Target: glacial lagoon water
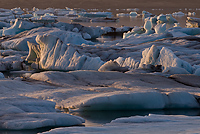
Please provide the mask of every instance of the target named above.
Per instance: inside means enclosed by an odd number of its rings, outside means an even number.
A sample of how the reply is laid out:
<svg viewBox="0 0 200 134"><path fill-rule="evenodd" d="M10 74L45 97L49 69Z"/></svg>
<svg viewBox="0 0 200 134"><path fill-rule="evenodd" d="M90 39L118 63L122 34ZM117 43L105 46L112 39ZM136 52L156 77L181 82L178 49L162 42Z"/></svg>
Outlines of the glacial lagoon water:
<svg viewBox="0 0 200 134"><path fill-rule="evenodd" d="M181 15L173 16L178 22L180 27L186 27L186 21L187 17L195 17L199 18L200 16L200 9L198 8L141 8L137 9L138 16L117 16L117 14L121 13L128 14L132 11L130 10L134 11L134 7L132 10L131 8L129 9L91 9L87 9L88 12L99 12L97 11L104 12L112 12L113 17L115 18L119 18L119 21L117 22L77 22L80 24L84 26L94 26L94 27L98 26L113 27L117 27L126 26L133 27L137 26L140 27L144 25L144 19L141 14L143 10L144 11L148 11L148 12L153 14L154 15L167 14L171 14L175 12L182 12L186 15ZM103 36L99 38L97 38L97 41L101 43L105 41L110 41L117 40L122 38L122 35L113 35L111 36ZM72 23L78 23L76 22L71 22L70 19L69 19L65 17L61 17L60 16L59 21L63 22ZM167 24L167 28L173 27L175 25L173 24ZM194 15L188 15L189 12L193 13L193 12L197 13Z"/></svg>
<svg viewBox="0 0 200 134"><path fill-rule="evenodd" d="M119 17L115 15L119 13L123 13L127 14L131 12L129 11L132 9L117 9L113 10L109 9L105 10L101 9L89 9L86 11L91 12L98 12L96 11L105 12L112 12L113 17L119 18L119 22L109 22L105 23L99 22L81 22L80 24L84 25L85 26L106 26L119 27L123 25L124 26L131 26L129 27L138 26L143 26L144 22L144 18L142 18L142 15L136 16L121 16ZM136 12L141 15L142 11L147 11L153 14L153 15L157 15L157 16L161 14L172 14L172 13L181 11L182 12L186 15L182 16L173 16L180 24L181 27L185 27L186 25L186 19L188 16L188 12L194 12L197 14L193 16L190 17L200 17L200 9L198 8L163 8L165 9L159 8L155 8L157 9L151 8L138 8ZM60 21L67 22L71 22L64 17L60 19ZM134 9L131 10L134 11Z"/></svg>
<svg viewBox="0 0 200 134"><path fill-rule="evenodd" d="M141 110L131 111L133 110L127 111L94 111L76 112L71 114L73 115L80 116L84 118L86 120L85 125L86 126L90 127L95 126L101 126L107 123L109 123L113 120L117 119L118 118L124 117L139 116L146 116L150 114L167 115L179 115L196 116L200 116L200 110L198 109L171 109L166 110Z"/></svg>

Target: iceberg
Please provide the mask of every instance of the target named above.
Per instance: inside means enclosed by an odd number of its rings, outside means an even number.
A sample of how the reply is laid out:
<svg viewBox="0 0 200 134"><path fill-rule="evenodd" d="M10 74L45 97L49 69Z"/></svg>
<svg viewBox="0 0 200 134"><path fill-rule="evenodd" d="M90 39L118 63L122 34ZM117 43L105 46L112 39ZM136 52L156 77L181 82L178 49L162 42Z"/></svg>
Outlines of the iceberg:
<svg viewBox="0 0 200 134"><path fill-rule="evenodd" d="M186 19L187 25L189 27L197 27L197 29L200 25L200 18L191 17L187 17L187 21Z"/></svg>
<svg viewBox="0 0 200 134"><path fill-rule="evenodd" d="M23 51L27 51L29 50L28 48L27 41L31 42L36 44L36 40L35 40L37 35L42 35L46 33L54 35L61 39L65 44L71 43L75 45L88 44L93 45L94 43L90 41L84 40L87 39L94 38L100 35L101 33L97 31L101 31L101 29L90 28L88 27L82 29L84 30L78 33L72 32L65 30L61 30L57 28L39 27L40 28L35 28L29 31L24 31L24 32L19 34L19 36L17 35L10 39L10 40L8 39L1 42L1 46L4 48L14 49ZM72 26L73 25L69 25L66 29L70 29ZM66 24L67 26L67 23ZM88 32L85 32L86 31ZM84 38L86 39L83 39Z"/></svg>
<svg viewBox="0 0 200 134"><path fill-rule="evenodd" d="M11 27L7 28L1 30L0 33L2 33L2 35L0 35L0 36L13 35L17 34L26 30L29 30L38 26L33 23L28 21L25 21L20 19L16 19L15 22Z"/></svg>
<svg viewBox="0 0 200 134"><path fill-rule="evenodd" d="M36 42L40 45L29 43L29 54L27 58L27 60L33 60L39 59L38 63L35 64L39 64L39 69L50 70L63 70L67 71L72 70L78 70L82 69L97 70L104 62L98 57L89 57L85 55L80 55L77 50L72 47L74 46L67 45L67 38L70 38L68 39L71 43L75 38L74 42L78 42L72 44L76 44L79 42L82 43L80 36L81 35L75 35L78 36L78 37L74 38L75 34L74 36L73 33L68 33L64 36L65 38L64 43L62 40L55 36L51 34L42 35L38 35L36 38Z"/></svg>
<svg viewBox="0 0 200 134"><path fill-rule="evenodd" d="M163 72L165 72L164 70L168 70L169 68L167 67L179 67L177 68L173 68L173 70L172 72L180 71L178 68L181 68L185 69L185 73L187 70L189 73L193 73L193 70L191 65L187 62L180 59L170 50L164 47L160 48L160 49L158 48L154 45L152 45L151 48L148 48L144 50L142 54L143 56L143 58L142 58L139 66L142 67L143 64L161 65L162 65L163 68ZM167 72L169 71L165 71ZM171 70L172 68L170 69Z"/></svg>
<svg viewBox="0 0 200 134"><path fill-rule="evenodd" d="M131 57L126 58L120 57L118 57L118 58L114 60L122 67L128 68L129 70L133 69L137 69L139 65L140 61L138 61Z"/></svg>

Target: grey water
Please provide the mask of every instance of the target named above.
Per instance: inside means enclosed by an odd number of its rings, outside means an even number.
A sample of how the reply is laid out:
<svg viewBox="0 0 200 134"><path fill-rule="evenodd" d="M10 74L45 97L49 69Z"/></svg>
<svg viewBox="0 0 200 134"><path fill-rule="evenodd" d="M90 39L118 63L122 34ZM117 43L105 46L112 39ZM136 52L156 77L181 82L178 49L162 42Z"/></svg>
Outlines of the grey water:
<svg viewBox="0 0 200 134"><path fill-rule="evenodd" d="M71 114L73 115L80 116L86 120L85 125L85 126L89 127L94 126L101 126L107 123L109 123L113 120L117 119L118 118L134 116L146 116L150 114L168 115L178 115L195 116L200 116L200 109L167 109L165 110L138 110L132 111L134 110L118 111L92 111L76 112Z"/></svg>

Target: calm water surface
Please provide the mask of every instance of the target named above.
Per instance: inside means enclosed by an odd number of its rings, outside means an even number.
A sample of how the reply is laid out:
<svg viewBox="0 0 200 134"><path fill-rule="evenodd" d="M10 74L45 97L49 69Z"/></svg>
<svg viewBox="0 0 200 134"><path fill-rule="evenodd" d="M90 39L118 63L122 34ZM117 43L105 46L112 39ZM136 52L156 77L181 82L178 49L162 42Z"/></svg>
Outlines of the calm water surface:
<svg viewBox="0 0 200 134"><path fill-rule="evenodd" d="M97 9L93 9L88 10L91 11L92 10L94 12L93 10L98 11L104 12L103 11L107 12L111 12L113 13L113 17L115 17L119 18L119 22L114 23L112 22L103 23L101 22L91 22L93 23L87 22L85 22L79 23L85 26L110 26L115 27L128 26L132 27L137 26L143 26L144 24L144 18L143 20L142 16L132 17L127 16L123 17L117 17L116 14L119 13L129 13L131 12L126 10L128 9L107 10ZM164 14L172 14L172 13L180 11L186 14L188 14L188 12L194 12L197 14L194 16L190 16L193 17L200 17L200 9L198 8L189 8L191 9L185 8L171 8L159 9L145 8L141 8L137 11L135 11L139 14L141 14L143 10L147 11L155 15ZM180 24L181 27L185 27L186 25L186 18L189 16L187 15L183 16L173 16ZM63 22L70 22L70 20L69 20L64 17L58 19Z"/></svg>
<svg viewBox="0 0 200 134"><path fill-rule="evenodd" d="M168 115L179 115L196 116L200 116L200 109L178 109L174 110L175 109L171 110L147 110L127 111L94 111L82 112L72 113L72 115L80 116L84 118L86 121L85 126L102 126L104 124L109 123L117 118L123 117L138 116L143 116L151 114Z"/></svg>

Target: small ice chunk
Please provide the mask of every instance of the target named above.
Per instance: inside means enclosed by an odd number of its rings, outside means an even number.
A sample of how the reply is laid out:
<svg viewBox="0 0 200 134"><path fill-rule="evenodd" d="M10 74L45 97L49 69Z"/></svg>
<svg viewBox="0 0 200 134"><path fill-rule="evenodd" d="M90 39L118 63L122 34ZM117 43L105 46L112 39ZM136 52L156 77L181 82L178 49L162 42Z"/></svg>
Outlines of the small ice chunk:
<svg viewBox="0 0 200 134"><path fill-rule="evenodd" d="M137 12L130 12L130 16L137 16L138 15Z"/></svg>
<svg viewBox="0 0 200 134"><path fill-rule="evenodd" d="M166 30L166 23L162 24L158 24L155 26L155 30L156 34L161 34L165 32Z"/></svg>

